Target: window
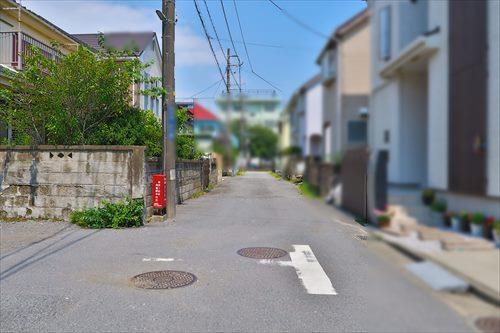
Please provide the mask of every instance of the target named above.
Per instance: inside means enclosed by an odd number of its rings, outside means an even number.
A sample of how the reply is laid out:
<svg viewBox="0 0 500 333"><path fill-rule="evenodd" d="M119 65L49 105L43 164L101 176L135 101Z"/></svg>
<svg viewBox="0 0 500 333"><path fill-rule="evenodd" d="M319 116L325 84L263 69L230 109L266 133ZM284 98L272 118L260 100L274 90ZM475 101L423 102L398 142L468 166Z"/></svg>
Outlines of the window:
<svg viewBox="0 0 500 333"><path fill-rule="evenodd" d="M367 132L367 123L364 121L357 120L353 120L348 122L348 142L351 143L362 143L366 142Z"/></svg>
<svg viewBox="0 0 500 333"><path fill-rule="evenodd" d="M391 15L390 6L386 6L379 11L379 58L385 61L390 59L391 39Z"/></svg>
<svg viewBox="0 0 500 333"><path fill-rule="evenodd" d="M274 111L274 105L270 103L266 103L264 107L266 111Z"/></svg>

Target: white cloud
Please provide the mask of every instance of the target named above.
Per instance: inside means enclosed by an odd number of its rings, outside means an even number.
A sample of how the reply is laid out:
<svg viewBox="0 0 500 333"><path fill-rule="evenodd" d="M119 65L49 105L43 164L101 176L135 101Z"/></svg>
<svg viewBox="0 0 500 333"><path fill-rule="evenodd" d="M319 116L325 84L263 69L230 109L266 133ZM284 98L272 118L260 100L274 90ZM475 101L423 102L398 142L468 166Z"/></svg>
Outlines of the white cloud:
<svg viewBox="0 0 500 333"><path fill-rule="evenodd" d="M69 33L87 33L125 31L155 31L161 45L161 24L153 9L139 8L124 4L96 2L44 2L29 1L22 4ZM214 62L208 46L206 40L195 34L188 25L178 25L176 29L176 66L200 66L209 65L213 66Z"/></svg>

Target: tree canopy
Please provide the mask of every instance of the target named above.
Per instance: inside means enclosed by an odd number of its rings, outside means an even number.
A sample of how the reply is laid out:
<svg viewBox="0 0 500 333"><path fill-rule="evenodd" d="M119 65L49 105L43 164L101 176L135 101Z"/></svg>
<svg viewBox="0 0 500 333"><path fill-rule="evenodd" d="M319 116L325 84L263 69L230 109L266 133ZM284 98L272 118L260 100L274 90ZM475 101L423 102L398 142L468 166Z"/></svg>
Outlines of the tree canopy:
<svg viewBox="0 0 500 333"><path fill-rule="evenodd" d="M248 130L249 143L250 141L249 147L250 153L252 157L257 157L269 160L276 157L278 148L278 136L270 129L266 127L260 125L250 126Z"/></svg>

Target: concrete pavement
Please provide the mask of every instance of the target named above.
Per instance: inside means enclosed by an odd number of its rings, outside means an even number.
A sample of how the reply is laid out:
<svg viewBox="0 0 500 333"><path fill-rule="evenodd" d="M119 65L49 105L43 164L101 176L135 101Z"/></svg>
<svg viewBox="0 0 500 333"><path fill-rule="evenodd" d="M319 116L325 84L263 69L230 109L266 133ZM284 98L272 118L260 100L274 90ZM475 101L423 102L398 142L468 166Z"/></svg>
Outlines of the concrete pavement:
<svg viewBox="0 0 500 333"><path fill-rule="evenodd" d="M30 245L2 251L0 263L0 331L324 331L421 332L425 331L458 332L472 331L463 319L426 290L410 279L396 266L374 254L363 240L364 230L336 211L321 208L300 196L292 184L276 180L266 173L248 172L245 176L229 178L207 195L179 206L176 222L168 225L122 230L84 230L72 228L56 232L54 236ZM309 247L337 294L310 294L300 275L312 278L307 269L299 270L287 264L267 264L235 254L241 247L270 246L294 252L294 245ZM197 281L189 287L171 290L145 290L134 288L129 279L139 273L163 269L184 270L197 275ZM291 261L290 256L275 261ZM314 272L320 271L315 264Z"/></svg>

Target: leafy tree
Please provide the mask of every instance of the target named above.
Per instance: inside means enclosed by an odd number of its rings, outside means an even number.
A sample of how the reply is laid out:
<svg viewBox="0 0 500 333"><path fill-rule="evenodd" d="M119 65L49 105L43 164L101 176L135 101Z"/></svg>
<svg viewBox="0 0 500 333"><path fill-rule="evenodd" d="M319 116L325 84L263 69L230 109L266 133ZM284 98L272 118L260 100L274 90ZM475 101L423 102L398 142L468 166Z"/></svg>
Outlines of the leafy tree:
<svg viewBox="0 0 500 333"><path fill-rule="evenodd" d="M25 57L25 68L14 77L11 90L2 93L1 97L7 106L0 111L0 115L19 132L26 133L31 144L87 144L99 127L118 117L130 108L130 87L132 83L139 82L144 65L137 59L119 61L116 54L110 53L105 56L96 55L83 46L76 51L57 60L45 58L39 49L31 48L29 56Z"/></svg>
<svg viewBox="0 0 500 333"><path fill-rule="evenodd" d="M251 156L265 159L269 160L275 157L277 154L278 146L277 148L278 140L278 136L270 129L266 127L258 125L254 125L248 129L248 134L250 142L249 148Z"/></svg>
<svg viewBox="0 0 500 333"><path fill-rule="evenodd" d="M177 158L182 159L198 159L202 157L202 153L197 149L196 142L191 126L190 127L191 120L189 117L188 110L185 108L180 108L176 110L176 127L177 131L176 142L176 150Z"/></svg>

